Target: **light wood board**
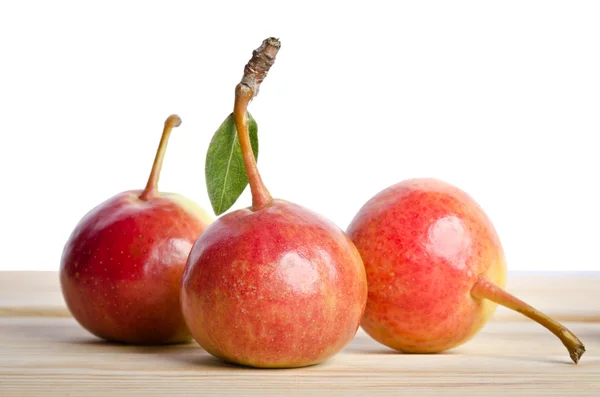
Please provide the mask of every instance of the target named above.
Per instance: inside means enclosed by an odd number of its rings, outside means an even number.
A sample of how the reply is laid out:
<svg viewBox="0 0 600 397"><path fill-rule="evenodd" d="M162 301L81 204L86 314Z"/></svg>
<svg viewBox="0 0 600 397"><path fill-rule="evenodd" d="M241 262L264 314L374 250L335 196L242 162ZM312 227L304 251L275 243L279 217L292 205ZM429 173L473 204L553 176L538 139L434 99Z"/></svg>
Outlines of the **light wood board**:
<svg viewBox="0 0 600 397"><path fill-rule="evenodd" d="M113 395L142 396L154 395L243 396L352 396L407 395L542 396L600 395L600 322L592 321L599 314L600 294L590 281L600 281L598 274L576 275L512 275L511 282L517 290L527 291L540 307L576 318L567 312L573 303L583 302L584 310L574 310L582 320L565 324L584 341L588 350L578 365L572 364L564 347L555 337L537 324L500 314L472 341L444 354L430 355L409 355L396 353L377 343L361 331L345 350L325 363L307 368L283 370L261 370L232 366L215 359L194 343L163 347L136 347L105 343L90 335L65 313L55 273L0 273L0 307L5 309L0 317L0 396L108 396ZM543 286L553 282L555 290Z"/></svg>

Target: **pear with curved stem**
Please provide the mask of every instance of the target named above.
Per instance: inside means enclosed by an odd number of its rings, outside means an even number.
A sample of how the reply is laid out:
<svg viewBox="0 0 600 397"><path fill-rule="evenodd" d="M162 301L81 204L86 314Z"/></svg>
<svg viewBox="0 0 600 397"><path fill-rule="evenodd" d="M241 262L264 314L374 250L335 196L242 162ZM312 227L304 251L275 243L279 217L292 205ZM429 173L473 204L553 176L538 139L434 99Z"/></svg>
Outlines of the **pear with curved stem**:
<svg viewBox="0 0 600 397"><path fill-rule="evenodd" d="M175 114L166 119L161 139L145 190L131 190L116 195L100 204L84 216L70 236L64 248L59 274L63 295L70 311L81 325L96 336L107 340L137 344L162 344L190 341L190 334L180 310L180 284L186 260L193 243L210 222L210 217L192 201L180 195L171 193L159 193L157 184L171 130L181 124L181 119Z"/></svg>
<svg viewBox="0 0 600 397"><path fill-rule="evenodd" d="M436 179L410 179L385 189L373 197L360 210L346 230L363 257L368 279L369 295L366 311L361 324L364 330L376 340L392 348L406 352L425 353L440 352L464 343L474 336L489 319L498 304L517 311L539 323L555 334L567 348L573 361L577 363L585 349L583 343L565 327L505 291L506 265L503 249L495 229L488 217L474 200L460 189Z"/></svg>
<svg viewBox="0 0 600 397"><path fill-rule="evenodd" d="M339 352L355 335L364 309L367 291L364 267L356 249L344 232L325 218L296 204L271 197L259 174L249 140L247 107L279 49L279 41L271 37L256 50L235 93L234 118L252 195L252 206L226 214L211 224L195 243L190 254L183 279L182 306L185 318L195 340L209 353L226 361L254 367L298 367L319 363ZM252 78L249 73L258 73L260 78Z"/></svg>

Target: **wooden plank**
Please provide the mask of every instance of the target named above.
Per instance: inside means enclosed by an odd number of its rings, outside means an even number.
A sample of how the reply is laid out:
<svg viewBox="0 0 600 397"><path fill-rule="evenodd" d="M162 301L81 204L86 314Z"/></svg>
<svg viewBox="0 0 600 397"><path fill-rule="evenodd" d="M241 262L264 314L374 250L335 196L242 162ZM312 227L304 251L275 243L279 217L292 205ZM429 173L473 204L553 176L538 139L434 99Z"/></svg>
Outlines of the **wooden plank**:
<svg viewBox="0 0 600 397"><path fill-rule="evenodd" d="M543 395L569 396L600 395L600 323L572 323L567 325L587 343L588 351L578 365L571 364L565 349L555 337L536 324L525 322L492 322L472 341L445 354L429 355L407 355L396 353L377 343L360 330L353 342L340 354L323 364L307 368L283 370L258 370L229 365L215 359L195 344L160 347L136 347L106 343L94 338L69 318L3 317L0 321L0 396L40 395L51 396L67 395L104 396L111 394L133 396L164 395L267 396L297 396L316 395L335 396L422 395L441 394L445 395L504 396Z"/></svg>
<svg viewBox="0 0 600 397"><path fill-rule="evenodd" d="M526 273L516 272L509 274L507 289L512 293L543 311L551 315L559 321L600 322L600 287L600 272L578 273ZM69 316L63 300L56 272L25 272L0 272L0 316ZM493 320L510 321L529 321L519 314L503 308L498 308Z"/></svg>
<svg viewBox="0 0 600 397"><path fill-rule="evenodd" d="M397 353L377 343L360 330L352 343L341 353L326 363L308 368L284 370L256 370L229 365L215 359L195 344L161 347L137 347L106 343L93 337L67 315L55 272L0 272L0 396L43 395L72 395L103 396L114 393L121 395L220 395L227 396L374 395L428 395L432 394L467 395L600 395L600 324L598 320L600 293L596 287L600 278L600 273L510 273L508 290L562 320L578 320L567 325L584 341L588 350L578 365L571 364L565 349L555 337L537 324L527 321L513 321L523 317L500 309L494 318L474 340L447 353L435 355L405 355Z"/></svg>
<svg viewBox="0 0 600 397"><path fill-rule="evenodd" d="M26 315L43 316L68 316L70 315L65 305L60 288L57 272L45 271L4 271L0 273L0 316Z"/></svg>

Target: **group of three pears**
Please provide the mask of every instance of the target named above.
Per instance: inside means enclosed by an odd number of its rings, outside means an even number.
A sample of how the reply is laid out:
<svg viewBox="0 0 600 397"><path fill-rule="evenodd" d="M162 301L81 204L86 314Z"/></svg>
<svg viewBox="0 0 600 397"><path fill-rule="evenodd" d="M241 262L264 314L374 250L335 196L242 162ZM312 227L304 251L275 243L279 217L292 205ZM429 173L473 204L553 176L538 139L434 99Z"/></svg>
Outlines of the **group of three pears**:
<svg viewBox="0 0 600 397"><path fill-rule="evenodd" d="M91 333L108 340L134 344L162 344L184 342L192 337L209 353L228 362L257 367L298 367L319 363L335 355L352 340L359 326L377 341L402 352L441 352L465 342L477 333L500 304L525 314L558 335L576 363L585 350L582 343L566 328L503 290L506 277L506 264L500 240L490 220L473 199L462 190L436 179L405 180L378 193L359 210L345 233L328 219L292 202L272 198L257 169L255 136L249 133L250 118L247 109L275 60L281 44L276 38L268 38L254 52L235 91L234 111L224 123L233 125L232 148L228 159L216 159L215 167L231 167L232 161L240 161L252 193L252 206L225 214L214 221L197 205L181 195L158 192L157 183L171 129L182 123L176 114L167 119L146 189L122 192L91 210L78 224L64 247L59 279L67 306L77 321ZM221 189L217 198L222 201L227 190Z"/></svg>

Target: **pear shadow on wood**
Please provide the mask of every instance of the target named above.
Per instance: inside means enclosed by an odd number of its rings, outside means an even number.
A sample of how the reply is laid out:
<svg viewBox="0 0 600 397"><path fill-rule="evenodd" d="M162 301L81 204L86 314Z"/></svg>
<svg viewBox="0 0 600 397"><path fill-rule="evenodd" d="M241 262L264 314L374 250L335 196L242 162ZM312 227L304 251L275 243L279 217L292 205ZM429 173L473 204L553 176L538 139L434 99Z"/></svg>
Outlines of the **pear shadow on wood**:
<svg viewBox="0 0 600 397"><path fill-rule="evenodd" d="M176 361L190 365L201 367L207 367L225 369L229 369L240 370L249 369L249 367L234 364L226 362L215 357L209 354L203 350L201 350L201 354L179 355L174 355L169 357L172 361Z"/></svg>
<svg viewBox="0 0 600 397"><path fill-rule="evenodd" d="M408 357L415 356L423 357L430 356L466 356L476 358L490 356L486 355L469 353L463 349L453 349L441 352L433 353L410 353L399 351L383 346L369 346L368 348L358 345L351 345L343 350L343 353L388 356L395 355ZM545 356L514 356L492 355L494 359L519 361L524 362L533 362L574 365L569 358L568 355L563 359Z"/></svg>
<svg viewBox="0 0 600 397"><path fill-rule="evenodd" d="M104 347L113 347L112 352L119 354L128 354L132 353L139 354L154 354L175 353L179 351L186 351L191 348L196 348L205 351L200 347L190 342L163 344L131 344L101 339L90 334L88 338L70 339L66 339L58 342L73 345L78 345L92 347L97 347L99 351Z"/></svg>
<svg viewBox="0 0 600 397"><path fill-rule="evenodd" d="M405 355L405 353L388 348L384 347L385 346L379 347L372 347L366 348L358 346L353 346L351 345L344 349L342 353L357 354L382 355Z"/></svg>
<svg viewBox="0 0 600 397"><path fill-rule="evenodd" d="M412 356L420 356L443 355L451 355L458 354L451 350L441 352L425 353L413 353L396 350L379 343L375 344L352 343L344 349L342 353L358 354L381 355L389 355Z"/></svg>
<svg viewBox="0 0 600 397"><path fill-rule="evenodd" d="M192 349L184 351L189 354L172 354L163 358L173 362L185 364L188 366L194 366L200 369L204 368L221 369L245 371L255 371L259 372L264 371L291 371L299 369L303 369L326 365L329 360L325 362L296 368L259 368L228 362L211 355L198 345L197 344L198 350Z"/></svg>
<svg viewBox="0 0 600 397"><path fill-rule="evenodd" d="M167 352L171 353L191 349L203 352L205 351L192 341L182 343L161 345L136 345L104 340L97 337L87 331L78 324L74 325L74 321L64 321L64 319L57 321L52 321L53 319L40 324L39 322L31 323L26 319L24 319L18 323L3 327L2 332L3 336L8 336L23 340L31 341L31 343L44 343L63 344L86 347L90 348L94 351L100 351L107 347L111 347L112 352L118 354L163 354Z"/></svg>

